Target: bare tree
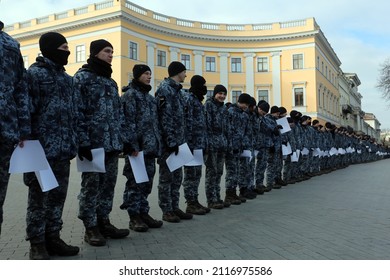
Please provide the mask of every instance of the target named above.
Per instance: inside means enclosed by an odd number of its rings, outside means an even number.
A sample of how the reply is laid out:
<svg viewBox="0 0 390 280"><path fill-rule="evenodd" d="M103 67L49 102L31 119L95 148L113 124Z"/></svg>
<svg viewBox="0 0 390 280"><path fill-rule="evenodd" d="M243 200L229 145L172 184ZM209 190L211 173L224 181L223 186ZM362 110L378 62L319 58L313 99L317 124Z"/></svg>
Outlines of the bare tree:
<svg viewBox="0 0 390 280"><path fill-rule="evenodd" d="M377 88L381 90L382 93L382 97L388 102L390 101L390 58L388 58L384 63L380 65L379 76L378 81Z"/></svg>

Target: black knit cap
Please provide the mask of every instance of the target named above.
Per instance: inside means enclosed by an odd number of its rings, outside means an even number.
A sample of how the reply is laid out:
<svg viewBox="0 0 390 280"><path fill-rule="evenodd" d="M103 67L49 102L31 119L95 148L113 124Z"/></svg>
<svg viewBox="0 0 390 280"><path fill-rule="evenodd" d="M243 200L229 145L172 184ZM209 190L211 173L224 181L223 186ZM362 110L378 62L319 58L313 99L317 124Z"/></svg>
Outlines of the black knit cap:
<svg viewBox="0 0 390 280"><path fill-rule="evenodd" d="M148 71L152 72L149 66L144 64L135 64L133 68L133 78L136 80L138 80L141 76L144 73Z"/></svg>
<svg viewBox="0 0 390 280"><path fill-rule="evenodd" d="M178 61L172 61L168 67L168 71L169 77L171 77L175 76L180 73L186 70L186 69L185 65Z"/></svg>
<svg viewBox="0 0 390 280"><path fill-rule="evenodd" d="M102 50L106 47L111 47L113 50L113 47L111 43L103 39L99 39L99 40L92 41L90 44L90 57L94 57L95 56Z"/></svg>
<svg viewBox="0 0 390 280"><path fill-rule="evenodd" d="M242 103L245 104L250 105L252 101L252 97L248 94L247 93L243 93L239 96L238 101L238 103Z"/></svg>
<svg viewBox="0 0 390 280"><path fill-rule="evenodd" d="M260 100L262 101L259 101L258 106L261 110L267 113L269 112L270 107L269 103L264 100Z"/></svg>
<svg viewBox="0 0 390 280"><path fill-rule="evenodd" d="M275 105L271 107L271 111L269 112L272 114L280 112L279 111L279 107Z"/></svg>
<svg viewBox="0 0 390 280"><path fill-rule="evenodd" d="M279 106L279 112L280 114L284 114L288 112L287 111L286 108L281 106L280 108Z"/></svg>
<svg viewBox="0 0 390 280"><path fill-rule="evenodd" d="M42 35L39 40L39 46L42 53L42 55L46 57L48 52L55 50L62 45L67 42L66 38L61 34L56 32L49 32Z"/></svg>
<svg viewBox="0 0 390 280"><path fill-rule="evenodd" d="M217 84L214 88L213 94L214 96L218 93L223 93L227 94L227 90L226 87L220 84Z"/></svg>
<svg viewBox="0 0 390 280"><path fill-rule="evenodd" d="M199 88L203 87L206 83L206 81L202 76L198 75L194 75L191 79L190 82L191 88Z"/></svg>
<svg viewBox="0 0 390 280"><path fill-rule="evenodd" d="M249 105L249 106L253 107L256 106L256 99L253 97L251 97L251 101Z"/></svg>

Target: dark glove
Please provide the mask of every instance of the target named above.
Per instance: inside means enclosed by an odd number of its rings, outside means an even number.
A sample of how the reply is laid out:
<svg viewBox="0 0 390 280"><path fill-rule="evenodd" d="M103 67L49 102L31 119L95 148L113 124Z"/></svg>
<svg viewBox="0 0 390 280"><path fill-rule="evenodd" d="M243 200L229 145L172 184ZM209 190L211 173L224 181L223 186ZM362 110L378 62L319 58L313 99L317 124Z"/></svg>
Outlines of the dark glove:
<svg viewBox="0 0 390 280"><path fill-rule="evenodd" d="M232 153L233 151L233 155L237 155L240 154L240 150L238 149L233 149Z"/></svg>
<svg viewBox="0 0 390 280"><path fill-rule="evenodd" d="M91 146L86 146L88 147L79 147L78 151L78 155L81 161L85 158L90 161L94 160L93 159L93 157L91 151Z"/></svg>
<svg viewBox="0 0 390 280"><path fill-rule="evenodd" d="M269 148L269 152L273 154L274 152L275 154L275 147L273 146Z"/></svg>
<svg viewBox="0 0 390 280"><path fill-rule="evenodd" d="M126 155L130 155L136 150L128 143L124 143L123 146L123 154Z"/></svg>
<svg viewBox="0 0 390 280"><path fill-rule="evenodd" d="M180 146L176 145L172 147L168 147L168 149L167 149L169 153L175 153L175 155L177 155L179 151L179 147Z"/></svg>
<svg viewBox="0 0 390 280"><path fill-rule="evenodd" d="M283 126L281 125L277 125L278 130L279 129L283 129Z"/></svg>
<svg viewBox="0 0 390 280"><path fill-rule="evenodd" d="M287 146L287 141L282 141L282 144L285 146Z"/></svg>
<svg viewBox="0 0 390 280"><path fill-rule="evenodd" d="M278 128L279 127L275 127L273 131L274 135L279 135L280 133L280 132Z"/></svg>

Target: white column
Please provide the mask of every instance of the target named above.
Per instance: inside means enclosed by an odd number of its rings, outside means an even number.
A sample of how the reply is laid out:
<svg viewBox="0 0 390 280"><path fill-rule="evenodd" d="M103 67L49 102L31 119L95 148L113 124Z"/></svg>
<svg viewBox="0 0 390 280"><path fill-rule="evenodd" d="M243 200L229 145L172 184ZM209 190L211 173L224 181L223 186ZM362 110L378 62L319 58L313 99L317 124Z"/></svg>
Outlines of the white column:
<svg viewBox="0 0 390 280"><path fill-rule="evenodd" d="M273 64L272 77L273 97L272 104L270 104L271 106L275 105L277 106L281 106L281 77L280 60L281 51L276 51L271 53L272 57L272 66Z"/></svg>
<svg viewBox="0 0 390 280"><path fill-rule="evenodd" d="M170 62L175 61L181 61L178 58L178 54L180 53L180 49L175 47L171 47L169 48L170 54Z"/></svg>
<svg viewBox="0 0 390 280"><path fill-rule="evenodd" d="M150 68L152 71L152 77L153 77L155 65L155 52L156 44L151 42L147 42L146 44L147 48L147 63L146 63ZM150 92L150 93L154 95L155 89L154 90L155 85L154 78L152 78L150 84L152 88Z"/></svg>
<svg viewBox="0 0 390 280"><path fill-rule="evenodd" d="M245 70L246 76L246 93L247 93L252 96L255 97L256 95L254 91L254 61L253 59L256 55L253 53L245 53L244 55L246 62L246 72Z"/></svg>
<svg viewBox="0 0 390 280"><path fill-rule="evenodd" d="M229 53L218 53L218 55L220 58L219 73L220 71L220 84L224 85L227 89L229 92L228 75L228 61Z"/></svg>
<svg viewBox="0 0 390 280"><path fill-rule="evenodd" d="M203 71L203 58L204 52L202 51L193 51L194 56L195 71L194 71L196 75L202 75Z"/></svg>

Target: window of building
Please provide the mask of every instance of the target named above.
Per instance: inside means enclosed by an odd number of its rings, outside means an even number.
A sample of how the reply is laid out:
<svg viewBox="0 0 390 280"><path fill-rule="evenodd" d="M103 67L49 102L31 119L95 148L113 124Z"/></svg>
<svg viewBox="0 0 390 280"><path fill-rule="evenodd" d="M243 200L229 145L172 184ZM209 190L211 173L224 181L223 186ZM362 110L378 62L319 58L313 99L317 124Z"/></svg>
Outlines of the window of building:
<svg viewBox="0 0 390 280"><path fill-rule="evenodd" d="M326 78L328 78L328 68L329 67L325 66L325 73L324 73Z"/></svg>
<svg viewBox="0 0 390 280"><path fill-rule="evenodd" d="M167 67L166 66L166 52L161 50L157 50L157 66Z"/></svg>
<svg viewBox="0 0 390 280"><path fill-rule="evenodd" d="M77 45L76 48L76 63L79 62L85 62L86 60L86 54L85 45Z"/></svg>
<svg viewBox="0 0 390 280"><path fill-rule="evenodd" d="M322 74L324 71L324 62L322 62L321 71Z"/></svg>
<svg viewBox="0 0 390 280"><path fill-rule="evenodd" d="M181 61L185 66L187 70L192 68L191 67L190 55L186 54L181 54Z"/></svg>
<svg viewBox="0 0 390 280"><path fill-rule="evenodd" d="M206 98L210 98L213 97L213 90L207 90Z"/></svg>
<svg viewBox="0 0 390 280"><path fill-rule="evenodd" d="M241 72L241 58L231 58L231 72Z"/></svg>
<svg viewBox="0 0 390 280"><path fill-rule="evenodd" d="M294 88L294 106L304 106L304 92L303 88L299 87L300 88Z"/></svg>
<svg viewBox="0 0 390 280"><path fill-rule="evenodd" d="M257 64L258 72L267 72L269 71L268 62L268 57L258 57L257 60Z"/></svg>
<svg viewBox="0 0 390 280"><path fill-rule="evenodd" d="M294 54L293 57L293 69L303 69L303 54Z"/></svg>
<svg viewBox="0 0 390 280"><path fill-rule="evenodd" d="M27 69L29 67L28 56L23 56L23 58L24 68Z"/></svg>
<svg viewBox="0 0 390 280"><path fill-rule="evenodd" d="M134 42L129 41L129 58L135 60L139 59L138 58L138 44Z"/></svg>
<svg viewBox="0 0 390 280"><path fill-rule="evenodd" d="M216 61L215 57L206 57L206 72L215 72L216 70Z"/></svg>
<svg viewBox="0 0 390 280"><path fill-rule="evenodd" d="M234 90L232 91L232 95L231 102L233 103L237 103L238 99L242 92L240 91Z"/></svg>
<svg viewBox="0 0 390 280"><path fill-rule="evenodd" d="M269 102L269 99L268 90L258 90L258 101L262 100L266 100L264 101Z"/></svg>
<svg viewBox="0 0 390 280"><path fill-rule="evenodd" d="M316 66L319 71L320 65L320 59L318 55L317 57L317 65Z"/></svg>

